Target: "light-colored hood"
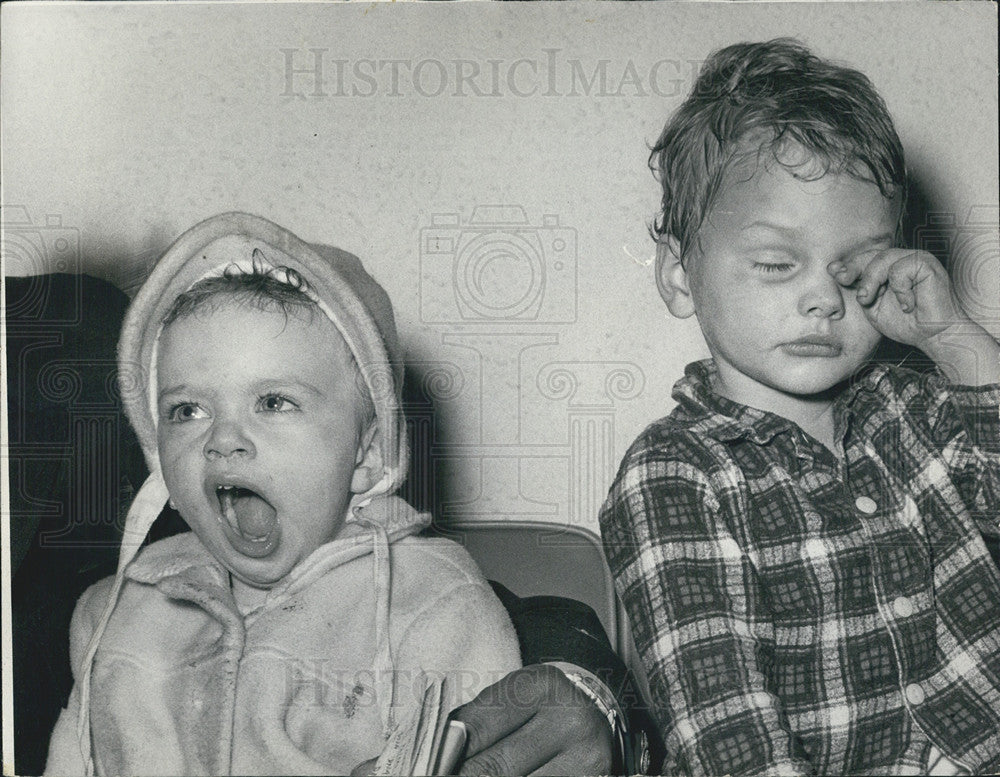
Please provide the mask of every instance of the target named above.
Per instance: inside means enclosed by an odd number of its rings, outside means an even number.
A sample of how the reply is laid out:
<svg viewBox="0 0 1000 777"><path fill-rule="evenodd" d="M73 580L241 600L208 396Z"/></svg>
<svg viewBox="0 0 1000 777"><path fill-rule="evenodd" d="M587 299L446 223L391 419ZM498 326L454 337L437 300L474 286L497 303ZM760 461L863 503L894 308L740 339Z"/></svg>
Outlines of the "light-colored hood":
<svg viewBox="0 0 1000 777"><path fill-rule="evenodd" d="M343 551L324 556L346 560L373 553L373 585L378 592L375 618L377 651L372 665L392 669L388 638L389 546L392 541L420 530L430 519L391 496L404 479L408 462L404 419L401 408L403 364L390 299L354 256L332 248L310 246L286 230L262 218L242 213L226 213L203 221L182 235L164 254L133 301L125 318L118 349L120 390L126 413L138 436L151 474L136 496L127 514L115 583L80 668L81 711L77 731L86 764L91 771L89 695L93 660L124 583L124 574L168 498L157 453L155 364L157 344L164 318L180 295L204 278L219 275L233 265L248 269L263 258L266 267L292 269L306 281L307 292L335 325L352 352L374 405L381 444L383 475L367 493L354 496L345 529L334 543L343 542Z"/></svg>

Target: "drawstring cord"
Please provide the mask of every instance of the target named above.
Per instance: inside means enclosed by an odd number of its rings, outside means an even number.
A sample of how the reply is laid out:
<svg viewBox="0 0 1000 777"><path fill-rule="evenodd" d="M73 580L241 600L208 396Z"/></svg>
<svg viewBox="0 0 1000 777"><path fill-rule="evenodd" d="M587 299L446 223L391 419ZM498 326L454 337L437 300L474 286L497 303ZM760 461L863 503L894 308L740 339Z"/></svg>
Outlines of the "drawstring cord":
<svg viewBox="0 0 1000 777"><path fill-rule="evenodd" d="M159 472L154 472L147 479L136 495L127 514L115 579L105 608L89 642L82 664L83 673L80 682L80 707L77 725L77 735L84 764L86 777L93 777L94 765L91 748L90 723L90 700L91 678L95 656L114 609L124 581L125 569L138 552L151 526L169 497L166 486Z"/></svg>
<svg viewBox="0 0 1000 777"><path fill-rule="evenodd" d="M354 513L358 523L368 527L372 530L373 557L373 580L375 599L375 645L374 665L376 693L379 702L383 734L386 738L395 726L394 713L394 676L389 631L389 609L391 585L391 574L388 535L384 525L362 518L361 508L356 508Z"/></svg>

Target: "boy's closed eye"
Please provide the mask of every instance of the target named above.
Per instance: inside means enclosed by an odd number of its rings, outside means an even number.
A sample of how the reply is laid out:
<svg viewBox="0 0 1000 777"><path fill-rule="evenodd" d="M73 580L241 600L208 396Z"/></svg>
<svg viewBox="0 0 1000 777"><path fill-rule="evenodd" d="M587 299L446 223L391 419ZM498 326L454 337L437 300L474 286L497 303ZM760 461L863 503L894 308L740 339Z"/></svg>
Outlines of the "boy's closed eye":
<svg viewBox="0 0 1000 777"><path fill-rule="evenodd" d="M785 251L766 251L757 252L751 256L751 267L756 272L773 275L787 274L795 269L796 263L794 256Z"/></svg>
<svg viewBox="0 0 1000 777"><path fill-rule="evenodd" d="M753 268L762 272L770 274L775 274L788 272L794 269L794 264L787 262L779 262L753 261Z"/></svg>

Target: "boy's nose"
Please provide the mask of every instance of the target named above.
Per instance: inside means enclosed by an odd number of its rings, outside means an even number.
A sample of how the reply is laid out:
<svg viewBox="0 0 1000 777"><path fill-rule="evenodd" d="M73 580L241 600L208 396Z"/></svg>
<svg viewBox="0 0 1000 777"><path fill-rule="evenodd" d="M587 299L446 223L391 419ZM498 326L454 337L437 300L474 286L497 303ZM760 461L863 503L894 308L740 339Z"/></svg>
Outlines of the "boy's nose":
<svg viewBox="0 0 1000 777"><path fill-rule="evenodd" d="M256 452L254 445L239 425L231 421L216 420L213 424L208 438L203 449L205 457L212 460L234 456L255 456Z"/></svg>
<svg viewBox="0 0 1000 777"><path fill-rule="evenodd" d="M801 314L808 316L838 319L843 317L845 310L844 304L843 289L837 281L823 268L822 273L816 273L804 290L800 299L799 308Z"/></svg>

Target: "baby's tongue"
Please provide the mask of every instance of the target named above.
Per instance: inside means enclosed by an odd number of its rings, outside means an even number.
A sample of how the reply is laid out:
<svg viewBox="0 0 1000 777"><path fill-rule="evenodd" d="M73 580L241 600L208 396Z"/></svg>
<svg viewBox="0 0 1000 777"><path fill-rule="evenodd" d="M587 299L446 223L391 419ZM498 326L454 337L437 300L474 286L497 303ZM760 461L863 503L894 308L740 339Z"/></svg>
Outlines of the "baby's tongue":
<svg viewBox="0 0 1000 777"><path fill-rule="evenodd" d="M236 525L241 533L248 539L255 539L267 537L275 527L277 518L275 509L254 492L244 489L234 489L227 493L225 508L227 515L227 519L235 518Z"/></svg>

